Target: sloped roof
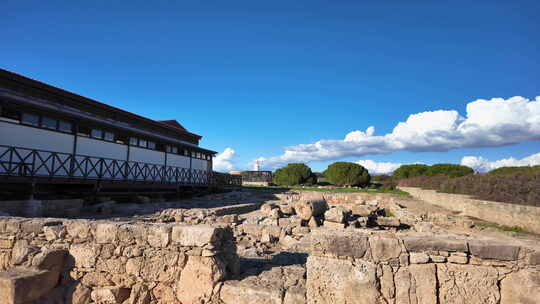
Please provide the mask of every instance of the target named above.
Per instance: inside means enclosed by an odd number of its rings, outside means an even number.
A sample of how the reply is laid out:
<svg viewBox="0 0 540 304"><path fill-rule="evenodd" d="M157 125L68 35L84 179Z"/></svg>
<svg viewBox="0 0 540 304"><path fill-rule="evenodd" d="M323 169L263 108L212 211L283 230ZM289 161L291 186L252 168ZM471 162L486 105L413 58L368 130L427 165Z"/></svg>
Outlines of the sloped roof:
<svg viewBox="0 0 540 304"><path fill-rule="evenodd" d="M187 129L182 126L177 120L165 120L161 121L157 121L163 124L167 125L171 127L185 131L187 131Z"/></svg>

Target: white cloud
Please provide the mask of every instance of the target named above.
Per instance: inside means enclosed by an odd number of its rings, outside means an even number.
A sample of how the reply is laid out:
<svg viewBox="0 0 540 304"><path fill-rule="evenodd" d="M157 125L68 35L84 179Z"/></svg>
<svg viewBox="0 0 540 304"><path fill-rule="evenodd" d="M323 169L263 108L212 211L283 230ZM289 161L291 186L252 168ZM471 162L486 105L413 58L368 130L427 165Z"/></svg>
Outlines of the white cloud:
<svg viewBox="0 0 540 304"><path fill-rule="evenodd" d="M401 163L383 162L378 162L371 160L360 160L356 162L356 163L362 166L368 170L371 175L376 174L376 175L385 174L390 174L402 165Z"/></svg>
<svg viewBox="0 0 540 304"><path fill-rule="evenodd" d="M332 161L346 157L359 157L367 155L387 154L399 151L428 152L436 152L469 147L489 147L509 145L525 141L540 141L540 96L533 100L517 96L507 99L495 98L488 100L478 99L467 104L466 115L462 117L456 110L446 110L428 111L410 115L405 122L400 122L396 125L391 133L379 136L375 135L375 127L370 126L364 131L355 130L349 133L342 139L320 140L314 143L298 145L286 148L282 155L268 158L260 157L266 168L276 168L292 162Z"/></svg>
<svg viewBox="0 0 540 304"><path fill-rule="evenodd" d="M498 160L492 162L487 159L482 157L468 156L462 158L461 164L472 168L479 172L487 172L494 169L501 167L508 166L529 166L540 165L540 153L536 153L526 157L522 159L516 159L512 157L504 159Z"/></svg>
<svg viewBox="0 0 540 304"><path fill-rule="evenodd" d="M233 170L235 167L234 160L235 152L236 151L231 148L227 148L221 153L217 154L217 156L213 158L213 169L214 171L223 172L227 172Z"/></svg>

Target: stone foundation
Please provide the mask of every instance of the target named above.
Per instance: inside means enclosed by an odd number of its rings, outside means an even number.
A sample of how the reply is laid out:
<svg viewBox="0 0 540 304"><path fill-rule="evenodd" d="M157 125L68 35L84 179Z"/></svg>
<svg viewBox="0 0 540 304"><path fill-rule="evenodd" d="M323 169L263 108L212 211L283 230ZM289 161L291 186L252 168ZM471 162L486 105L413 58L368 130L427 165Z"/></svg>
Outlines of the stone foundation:
<svg viewBox="0 0 540 304"><path fill-rule="evenodd" d="M488 239L461 238L454 236L440 236L380 234L373 235L345 232L338 234L327 231L320 231L311 235L311 247L307 265L307 284L306 295L308 303L390 303L394 304L453 303L499 303L503 304L534 303L540 298L540 249L531 247L525 243L511 243Z"/></svg>
<svg viewBox="0 0 540 304"><path fill-rule="evenodd" d="M238 260L230 229L203 225L193 226L178 224L151 224L123 222L49 219L4 218L0 220L0 270L9 270L0 274L0 292L10 294L8 303L40 303L38 298L58 301L53 303L210 303L217 295L221 281L236 270ZM53 250L63 252L65 259L56 265L57 277L50 280L49 272L34 267L44 254ZM31 282L44 280L51 284L35 284Z"/></svg>

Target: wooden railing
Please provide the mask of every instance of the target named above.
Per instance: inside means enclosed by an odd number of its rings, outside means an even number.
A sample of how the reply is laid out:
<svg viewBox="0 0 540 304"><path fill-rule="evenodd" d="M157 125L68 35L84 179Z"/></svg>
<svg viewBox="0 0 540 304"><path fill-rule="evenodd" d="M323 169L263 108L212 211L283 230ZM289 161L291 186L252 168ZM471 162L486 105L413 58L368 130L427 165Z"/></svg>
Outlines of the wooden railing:
<svg viewBox="0 0 540 304"><path fill-rule="evenodd" d="M241 177L232 175L208 171L171 166L90 156L9 146L0 145L0 175L4 176L66 178L89 180L146 182L194 185L241 185Z"/></svg>

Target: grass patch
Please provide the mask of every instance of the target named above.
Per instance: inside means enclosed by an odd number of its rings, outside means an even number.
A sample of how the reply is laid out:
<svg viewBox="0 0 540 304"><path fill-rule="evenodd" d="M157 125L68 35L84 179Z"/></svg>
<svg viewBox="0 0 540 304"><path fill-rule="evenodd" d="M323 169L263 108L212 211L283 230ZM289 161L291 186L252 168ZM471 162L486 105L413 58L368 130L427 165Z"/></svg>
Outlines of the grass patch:
<svg viewBox="0 0 540 304"><path fill-rule="evenodd" d="M488 228L493 228L504 231L513 232L519 233L532 234L532 233L518 226L509 226L486 222L479 222L481 223L476 223L476 225L481 227Z"/></svg>
<svg viewBox="0 0 540 304"><path fill-rule="evenodd" d="M250 190L258 190L287 191L291 190L300 191L315 191L331 193L385 193L403 195L409 195L409 193L400 190L372 189L367 189L345 188L328 188L306 187L291 187L269 186L243 186L242 188Z"/></svg>
<svg viewBox="0 0 540 304"><path fill-rule="evenodd" d="M390 209L386 208L385 211L385 217L393 217L395 216Z"/></svg>

